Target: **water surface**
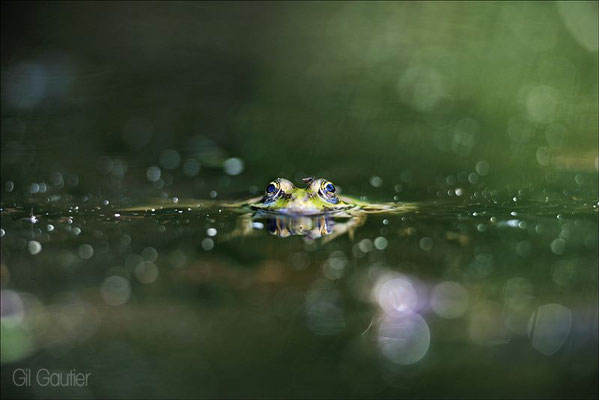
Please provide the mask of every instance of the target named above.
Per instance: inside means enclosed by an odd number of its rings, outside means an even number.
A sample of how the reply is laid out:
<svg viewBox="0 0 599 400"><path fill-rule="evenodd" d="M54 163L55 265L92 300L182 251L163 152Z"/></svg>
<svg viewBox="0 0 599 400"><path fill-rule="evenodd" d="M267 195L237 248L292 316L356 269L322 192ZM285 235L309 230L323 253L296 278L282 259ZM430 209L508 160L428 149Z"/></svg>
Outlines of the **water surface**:
<svg viewBox="0 0 599 400"><path fill-rule="evenodd" d="M68 209L4 210L2 215L3 279L10 287L3 290L3 361L23 367L86 371L93 377L90 387L79 389L32 388L19 395L80 396L141 396L151 390L156 396L323 396L398 395L443 396L448 390L463 395L513 395L516 386L518 395L584 395L595 390L597 337L597 205L561 196L561 202L533 202L533 192L497 202L473 196L424 204L420 210L400 215L371 215L352 240L345 235L327 243L298 236L282 238L268 232L264 224L256 224L252 236L218 240L234 228L238 214L217 209L159 211L136 215L116 212L118 207L88 200Z"/></svg>

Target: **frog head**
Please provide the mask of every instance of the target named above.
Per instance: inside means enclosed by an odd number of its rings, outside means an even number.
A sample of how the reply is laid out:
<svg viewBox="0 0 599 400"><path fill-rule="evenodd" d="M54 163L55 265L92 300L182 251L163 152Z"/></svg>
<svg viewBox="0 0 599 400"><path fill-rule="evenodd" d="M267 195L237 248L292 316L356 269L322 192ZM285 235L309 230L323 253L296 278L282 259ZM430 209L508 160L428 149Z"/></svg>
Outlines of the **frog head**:
<svg viewBox="0 0 599 400"><path fill-rule="evenodd" d="M271 182L266 186L264 195L261 200L251 204L252 209L275 213L297 215L311 215L322 214L344 210L354 206L346 202L339 198L335 185L326 179L320 179L308 178L304 179L305 188L298 188L289 180L282 178L277 178Z"/></svg>

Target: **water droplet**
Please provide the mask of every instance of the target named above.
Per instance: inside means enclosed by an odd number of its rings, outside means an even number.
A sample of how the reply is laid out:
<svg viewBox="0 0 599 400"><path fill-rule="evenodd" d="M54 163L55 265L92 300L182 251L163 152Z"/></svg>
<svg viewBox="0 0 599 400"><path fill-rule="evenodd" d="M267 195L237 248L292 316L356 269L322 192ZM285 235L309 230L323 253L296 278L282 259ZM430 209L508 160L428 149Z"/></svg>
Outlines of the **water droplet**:
<svg viewBox="0 0 599 400"><path fill-rule="evenodd" d="M177 168L180 162L181 158L179 154L176 150L171 149L167 149L162 151L160 155L160 164L166 169L171 170Z"/></svg>
<svg viewBox="0 0 599 400"><path fill-rule="evenodd" d="M92 246L88 244L84 244L80 246L79 245L78 253L80 258L85 259L89 259L93 256L94 252L94 250Z"/></svg>
<svg viewBox="0 0 599 400"><path fill-rule="evenodd" d="M385 237L379 236L381 237L377 237L374 241L374 247L379 250L383 250L387 247L388 243L388 241Z"/></svg>
<svg viewBox="0 0 599 400"><path fill-rule="evenodd" d="M483 160L482 160L478 162L477 163L475 167L477 173L481 176L485 176L489 173L489 169L490 167L489 163Z"/></svg>
<svg viewBox="0 0 599 400"><path fill-rule="evenodd" d="M150 262L155 262L158 258L158 252L155 248L151 247L146 247L141 251L141 255L144 260Z"/></svg>
<svg viewBox="0 0 599 400"><path fill-rule="evenodd" d="M363 252L366 253L367 253L373 250L373 245L371 240L369 239L362 239L358 244L359 249Z"/></svg>
<svg viewBox="0 0 599 400"><path fill-rule="evenodd" d="M539 165L544 166L549 166L551 163L551 149L547 147L543 146L537 149L536 156L537 161Z"/></svg>
<svg viewBox="0 0 599 400"><path fill-rule="evenodd" d="M559 304L546 304L539 307L530 319L528 326L529 335L533 348L546 356L550 356L557 352L563 345L569 335L572 325L572 313L570 309Z"/></svg>
<svg viewBox="0 0 599 400"><path fill-rule="evenodd" d="M386 318L382 321L379 327L378 340L378 345L381 352L387 359L394 363L402 365L408 365L413 364L421 360L427 354L430 344L430 330L425 320L418 313L412 313L403 318L399 319Z"/></svg>
<svg viewBox="0 0 599 400"><path fill-rule="evenodd" d="M150 166L146 171L146 175L147 179L151 182L158 182L161 176L161 171L159 167L155 166Z"/></svg>
<svg viewBox="0 0 599 400"><path fill-rule="evenodd" d="M198 161L196 159L190 158L185 161L183 165L183 170L184 174L191 177L195 176L199 173L200 169L200 165Z"/></svg>
<svg viewBox="0 0 599 400"><path fill-rule="evenodd" d="M138 280L142 283L147 284L153 283L158 277L159 273L158 267L152 262L148 261L143 261L145 262L138 263L135 268L135 275Z"/></svg>
<svg viewBox="0 0 599 400"><path fill-rule="evenodd" d="M383 182L382 178L378 176L371 176L369 180L370 185L377 188L381 186Z"/></svg>
<svg viewBox="0 0 599 400"><path fill-rule="evenodd" d="M550 247L551 251L557 255L561 255L564 253L566 244L564 240L560 239L556 239L551 242Z"/></svg>
<svg viewBox="0 0 599 400"><path fill-rule="evenodd" d="M229 158L224 162L223 166L225 173L229 175L238 175L243 172L244 168L244 164L242 160L238 158Z"/></svg>
<svg viewBox="0 0 599 400"><path fill-rule="evenodd" d="M121 305L127 302L130 296L131 292L129 281L123 277L118 275L114 275L107 277L101 286L100 290L102 297L107 304L115 306Z"/></svg>
<svg viewBox="0 0 599 400"><path fill-rule="evenodd" d="M347 259L344 253L340 251L334 251L323 265L323 273L328 279L332 280L336 280L341 278L344 276L347 263Z"/></svg>
<svg viewBox="0 0 599 400"><path fill-rule="evenodd" d="M205 251L209 251L213 249L214 247L214 242L213 240L209 238L202 239L201 246Z"/></svg>
<svg viewBox="0 0 599 400"><path fill-rule="evenodd" d="M41 252L42 250L42 245L37 241L29 241L27 247L30 254L35 255Z"/></svg>
<svg viewBox="0 0 599 400"><path fill-rule="evenodd" d="M413 312L417 306L418 302L418 295L413 285L407 278L401 277L391 278L391 279L383 277L375 286L375 297L383 311L390 317L397 318L402 317L409 313Z"/></svg>
<svg viewBox="0 0 599 400"><path fill-rule="evenodd" d="M478 174L477 174L473 172L468 175L468 182L472 184L476 184L477 183L479 178Z"/></svg>

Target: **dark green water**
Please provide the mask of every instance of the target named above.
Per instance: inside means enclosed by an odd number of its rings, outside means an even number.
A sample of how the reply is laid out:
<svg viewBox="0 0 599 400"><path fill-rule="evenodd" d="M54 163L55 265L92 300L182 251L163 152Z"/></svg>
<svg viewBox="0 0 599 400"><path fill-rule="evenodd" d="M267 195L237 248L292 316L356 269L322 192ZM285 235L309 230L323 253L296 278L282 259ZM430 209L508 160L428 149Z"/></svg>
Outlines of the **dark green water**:
<svg viewBox="0 0 599 400"><path fill-rule="evenodd" d="M111 3L2 3L1 207L2 395L17 398L181 398L476 397L593 398L597 397L598 328L597 3L371 3ZM163 198L235 200L256 196L275 177L286 177L298 184L305 175L330 179L343 193L382 202L409 200L420 207L400 215L372 214L354 233L328 241L272 235L267 220L256 220L251 235L225 239L236 226L240 214L215 208L128 213L122 208ZM70 370L89 375L85 385L57 386L45 380L46 372L65 378Z"/></svg>

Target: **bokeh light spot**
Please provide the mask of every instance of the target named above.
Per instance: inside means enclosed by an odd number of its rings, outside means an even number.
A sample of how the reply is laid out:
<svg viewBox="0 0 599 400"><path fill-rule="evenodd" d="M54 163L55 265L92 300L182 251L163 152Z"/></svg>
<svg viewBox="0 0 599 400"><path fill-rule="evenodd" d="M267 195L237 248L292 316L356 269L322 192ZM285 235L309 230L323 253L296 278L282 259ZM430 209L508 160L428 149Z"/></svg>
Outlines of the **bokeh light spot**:
<svg viewBox="0 0 599 400"><path fill-rule="evenodd" d="M432 292L430 303L432 310L439 316L443 318L450 319L461 317L466 312L469 305L469 296L467 291L459 282L445 281L436 285Z"/></svg>
<svg viewBox="0 0 599 400"><path fill-rule="evenodd" d="M413 364L419 361L425 356L429 349L430 343L430 330L425 320L418 313L410 313L403 318L397 319L387 317L379 324L378 343L379 349L385 358L394 363L402 365L408 365Z"/></svg>
<svg viewBox="0 0 599 400"><path fill-rule="evenodd" d="M546 304L539 307L537 311L530 318L528 331L532 346L538 351L548 357L558 351L564 344L570 332L572 324L572 313L570 309L559 304Z"/></svg>

